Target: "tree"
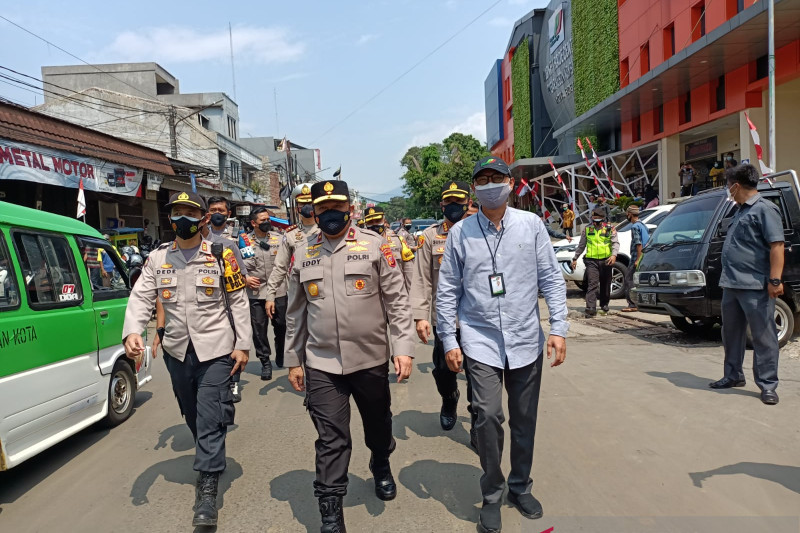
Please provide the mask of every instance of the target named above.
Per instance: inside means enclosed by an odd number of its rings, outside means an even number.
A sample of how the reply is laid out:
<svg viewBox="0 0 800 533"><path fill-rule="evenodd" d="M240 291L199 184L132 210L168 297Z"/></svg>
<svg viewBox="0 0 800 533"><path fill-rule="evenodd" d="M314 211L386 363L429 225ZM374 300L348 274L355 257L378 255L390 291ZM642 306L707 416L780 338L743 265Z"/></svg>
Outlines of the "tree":
<svg viewBox="0 0 800 533"><path fill-rule="evenodd" d="M440 143L433 143L423 147L410 147L401 160L401 164L406 170L402 178L405 182L404 190L410 197L405 204L407 216L419 218L440 216L439 205L442 187L447 181L460 180L469 183L475 162L481 158L490 154L487 148L472 136L454 132Z"/></svg>
<svg viewBox="0 0 800 533"><path fill-rule="evenodd" d="M405 217L408 216L406 212L407 206L407 198L400 196L390 198L389 202L382 202L379 204L384 210L386 219L391 222L396 220L400 220Z"/></svg>

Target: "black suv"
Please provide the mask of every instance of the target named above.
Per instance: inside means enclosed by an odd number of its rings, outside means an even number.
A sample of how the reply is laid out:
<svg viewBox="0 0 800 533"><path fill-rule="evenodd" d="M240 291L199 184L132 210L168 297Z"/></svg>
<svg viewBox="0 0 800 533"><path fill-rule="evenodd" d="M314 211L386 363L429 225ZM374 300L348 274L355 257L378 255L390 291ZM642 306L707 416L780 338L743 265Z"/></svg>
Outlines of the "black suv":
<svg viewBox="0 0 800 533"><path fill-rule="evenodd" d="M631 293L641 312L669 315L677 328L687 333L703 333L721 322L721 306L722 290L719 286L721 271L721 254L726 232L738 207L734 202L727 201L725 188L716 188L701 193L675 207L659 226L648 242L634 278L635 286ZM784 281L784 294L776 303L775 319L781 347L788 341L794 332L795 316L800 310L800 205L797 178L792 170L774 176L774 184L762 183L757 188L764 198L775 203L780 211L785 231L786 255L783 277Z"/></svg>

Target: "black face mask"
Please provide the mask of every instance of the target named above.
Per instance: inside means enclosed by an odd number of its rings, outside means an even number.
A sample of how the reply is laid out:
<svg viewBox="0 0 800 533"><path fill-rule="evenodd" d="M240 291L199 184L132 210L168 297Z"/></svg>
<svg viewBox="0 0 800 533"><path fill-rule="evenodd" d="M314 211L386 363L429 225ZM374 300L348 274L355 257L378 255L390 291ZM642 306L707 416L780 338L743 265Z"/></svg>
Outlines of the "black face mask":
<svg viewBox="0 0 800 533"><path fill-rule="evenodd" d="M266 233L270 231L272 227L270 221L265 221L267 222L263 222L258 225L259 230L265 233Z"/></svg>
<svg viewBox="0 0 800 533"><path fill-rule="evenodd" d="M314 215L314 210L312 205L310 204L304 204L300 209L300 215L306 218L312 218Z"/></svg>
<svg viewBox="0 0 800 533"><path fill-rule="evenodd" d="M337 235L345 229L349 223L350 219L349 212L345 211L331 210L327 210L316 217L318 225L321 231L327 235Z"/></svg>
<svg viewBox="0 0 800 533"><path fill-rule="evenodd" d="M171 217L172 227L178 237L184 240L188 240L198 233L200 227L199 225L200 219L184 216L178 217Z"/></svg>
<svg viewBox="0 0 800 533"><path fill-rule="evenodd" d="M406 231L410 231L412 227L412 224L406 224L405 223L404 228Z"/></svg>
<svg viewBox="0 0 800 533"><path fill-rule="evenodd" d="M442 208L444 215L451 223L455 223L461 220L466 213L468 209L468 204L462 204L453 203L446 205Z"/></svg>
<svg viewBox="0 0 800 533"><path fill-rule="evenodd" d="M223 214L215 213L210 216L211 225L215 227L219 227L224 225L227 219L227 217Z"/></svg>
<svg viewBox="0 0 800 533"><path fill-rule="evenodd" d="M386 228L382 225L376 225L372 226L367 226L367 230L368 229L379 234L383 234L385 229Z"/></svg>

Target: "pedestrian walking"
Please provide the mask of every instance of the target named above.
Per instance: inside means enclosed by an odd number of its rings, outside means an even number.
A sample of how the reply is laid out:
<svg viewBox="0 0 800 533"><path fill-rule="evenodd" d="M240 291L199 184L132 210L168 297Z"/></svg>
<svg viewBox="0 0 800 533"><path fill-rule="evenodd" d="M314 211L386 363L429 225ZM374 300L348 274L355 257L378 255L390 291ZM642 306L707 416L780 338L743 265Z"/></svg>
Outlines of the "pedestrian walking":
<svg viewBox="0 0 800 533"><path fill-rule="evenodd" d="M396 497L396 486L388 460L396 445L392 432L391 402L388 373L391 350L398 382L410 377L413 357L412 320L407 291L392 249L382 236L351 224L353 207L349 199L349 189L345 181L326 181L313 184L311 193L317 219L321 232L305 239L297 245L289 282L288 325L289 348L286 354L290 383L296 391L306 391L307 407L318 433L316 443L316 477L314 488L322 518L322 533L346 532L341 501L347 492L349 463L352 446L350 431L350 396L354 399L364 425L365 443L372 453L369 466L374 477L376 497L390 501Z"/></svg>
<svg viewBox="0 0 800 533"><path fill-rule="evenodd" d="M396 232L398 236L404 239L408 247L414 252L416 252L418 248L417 240L410 232L413 226L412 218L405 217L402 221L401 225L397 232Z"/></svg>
<svg viewBox="0 0 800 533"><path fill-rule="evenodd" d="M633 312L638 311L637 303L631 299L630 291L633 287L634 275L642 255L642 250L649 240L649 233L646 225L639 220L640 208L635 205L630 205L626 211L626 217L629 222L631 229L631 247L629 253L631 259L626 272L624 290L628 305L622 312Z"/></svg>
<svg viewBox="0 0 800 533"><path fill-rule="evenodd" d="M196 444L194 470L198 471L193 526L214 526L217 522L217 495L219 474L226 468L225 447L227 428L234 423L235 408L230 387L231 376L241 371L247 363L252 334L246 297L244 293L245 280L231 251L202 237L200 230L209 221L204 200L195 193L173 193L167 206L176 239L152 251L129 297L123 329L123 341L127 356L133 359L143 356L144 344L141 335L151 317L156 301L160 301L164 309L165 329L161 331L165 361L179 406Z"/></svg>
<svg viewBox="0 0 800 533"><path fill-rule="evenodd" d="M710 388L719 389L745 386L745 379L742 367L745 353L747 328L751 331L753 349L753 369L754 381L761 391L761 402L770 405L778 404L779 399L777 394L779 346L775 321L775 300L784 293L782 278L785 254L785 237L780 213L777 207L758 193L759 173L753 165L745 164L725 170L728 197L740 206L730 224L722 250L722 270L719 285L723 290L722 305L722 334L725 356L723 378L710 384Z"/></svg>
<svg viewBox="0 0 800 533"><path fill-rule="evenodd" d="M585 314L586 318L593 318L597 313L597 301L599 296L601 315L607 314L611 291L612 271L619 249L619 241L615 230L606 221L606 212L601 208L596 208L592 214L592 224L587 226L582 233L571 264L572 270L576 268L578 259L585 250L586 252L583 260L586 267L587 283L586 303Z"/></svg>
<svg viewBox="0 0 800 533"><path fill-rule="evenodd" d="M575 218L575 214L568 204L565 203L562 208L562 218L561 227L563 230L566 237L573 238L573 227Z"/></svg>
<svg viewBox="0 0 800 533"><path fill-rule="evenodd" d="M508 207L507 202L514 183L507 166L500 158L484 157L476 163L473 173L473 189L482 206L479 213L453 226L447 237L437 290L437 325L449 368L457 372L466 367L473 386L472 407L477 416L476 426L480 461L483 472L480 482L483 502L478 525L481 532L499 532L501 528L501 500L505 485L501 462L504 440L503 383L507 391L511 448L511 471L508 478L509 500L527 518L537 518L543 515L542 506L532 494L531 470L545 345L548 359L555 358L551 366L561 365L566 355L567 313L565 282L543 222L534 214ZM537 294L543 294L550 313L551 334L547 340L541 328ZM457 321L460 325L460 341L457 335Z"/></svg>
<svg viewBox="0 0 800 533"><path fill-rule="evenodd" d="M387 227L383 208L378 206L368 208L364 217L366 228L382 236L394 254L397 264L401 266L406 292L410 291L414 268L413 264L414 254L404 239Z"/></svg>
<svg viewBox="0 0 800 533"><path fill-rule="evenodd" d="M440 425L444 431L452 430L457 421L457 407L460 396L457 383L457 373L449 369L446 361L444 348L441 340L437 334L435 313L431 317L431 308L435 309L437 286L447 238L452 227L466 216L471 205L469 184L459 181L448 181L442 188L440 205L445 219L441 222L433 225L424 230L420 239L421 245L417 253L414 279L412 285L411 300L417 335L425 345L433 335L434 345L432 357L434 366L432 374L442 402L440 413ZM470 434L472 447L477 447L477 437L474 429L475 417L473 410L469 404L471 416ZM469 377L467 373L467 400L471 405L472 395ZM457 341L460 333L457 328L456 335Z"/></svg>

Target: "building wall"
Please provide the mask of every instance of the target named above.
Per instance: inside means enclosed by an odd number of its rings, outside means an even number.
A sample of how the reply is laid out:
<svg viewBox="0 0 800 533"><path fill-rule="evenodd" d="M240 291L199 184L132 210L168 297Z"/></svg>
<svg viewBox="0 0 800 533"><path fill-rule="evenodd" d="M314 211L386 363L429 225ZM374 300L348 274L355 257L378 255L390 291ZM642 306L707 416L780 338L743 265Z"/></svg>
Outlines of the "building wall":
<svg viewBox="0 0 800 533"><path fill-rule="evenodd" d="M286 156L285 152L275 150L275 137L248 137L239 139L239 143L248 150L260 156L268 158L269 164L269 168L274 169L276 165L280 165L285 171L286 165ZM292 149L291 153L293 164L296 156L297 160L297 166L296 171L297 177L300 181L304 182L322 178L322 174L317 175L316 154L314 149ZM332 174L333 170L329 170L329 174Z"/></svg>
<svg viewBox="0 0 800 533"><path fill-rule="evenodd" d="M491 70L484 83L485 101L486 138L489 146L493 146L500 142L505 137L504 126L504 118L501 110L503 105L502 80L501 74L502 70L502 60L497 60Z"/></svg>
<svg viewBox="0 0 800 533"><path fill-rule="evenodd" d="M179 83L177 79L159 65L152 62L147 63L127 63L94 65L46 66L41 68L45 91L44 95L46 103L57 100L58 96L51 93L67 94L95 87L101 88L142 97L148 96L154 98L159 94L158 83L166 83L172 87L173 92L179 92ZM168 87L162 86L162 91Z"/></svg>
<svg viewBox="0 0 800 533"><path fill-rule="evenodd" d="M502 112L504 124L504 130L505 134L504 139L491 148L491 154L502 159L509 164L513 163L515 159L514 148L514 141L513 102L513 98L511 86L511 60L515 49L511 48L502 60L501 69L501 77L502 81L501 86L503 98Z"/></svg>

